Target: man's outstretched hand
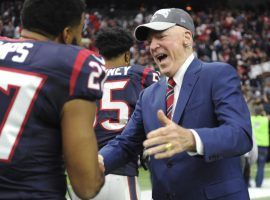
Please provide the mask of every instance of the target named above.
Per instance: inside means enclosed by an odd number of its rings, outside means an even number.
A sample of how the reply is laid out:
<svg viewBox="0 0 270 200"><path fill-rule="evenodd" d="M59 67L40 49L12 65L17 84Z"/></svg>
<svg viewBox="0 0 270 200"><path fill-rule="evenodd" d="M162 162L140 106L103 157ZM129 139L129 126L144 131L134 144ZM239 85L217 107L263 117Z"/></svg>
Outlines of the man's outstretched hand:
<svg viewBox="0 0 270 200"><path fill-rule="evenodd" d="M148 133L147 138L144 142L143 144L146 149L146 153L149 155L154 155L155 158L158 159L168 158L173 156L178 153L180 153L184 151L196 151L196 146L195 139L191 131L180 126L175 123L166 116L162 110L159 110L157 113L158 118L163 127L159 128Z"/></svg>

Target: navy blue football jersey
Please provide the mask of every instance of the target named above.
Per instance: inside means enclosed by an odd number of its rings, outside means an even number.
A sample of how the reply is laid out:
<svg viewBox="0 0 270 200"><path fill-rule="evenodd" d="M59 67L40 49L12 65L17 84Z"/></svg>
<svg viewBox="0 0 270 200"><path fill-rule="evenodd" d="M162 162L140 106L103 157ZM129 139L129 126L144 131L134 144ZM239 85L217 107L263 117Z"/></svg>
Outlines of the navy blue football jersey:
<svg viewBox="0 0 270 200"><path fill-rule="evenodd" d="M103 96L101 100L97 102L97 106L98 110L96 118L95 127L95 132L97 137L99 148L100 149L104 146L111 140L121 133L131 116L135 108L136 103L140 93L143 89L158 81L159 79L159 74L150 68L145 67L137 65L133 65L131 66L119 67L106 70L107 78L104 85L104 89ZM113 174L132 176L137 175L137 160L135 157L134 161L129 163L125 166L113 172Z"/></svg>
<svg viewBox="0 0 270 200"><path fill-rule="evenodd" d="M102 97L103 82L105 81L104 60L99 56L88 50L70 45L64 45L51 42L41 42L29 40L13 40L5 38L0 38L0 199L65 199L66 187L66 180L65 171L62 153L61 132L61 112L64 104L68 101L74 99L85 99L91 101L95 101Z"/></svg>

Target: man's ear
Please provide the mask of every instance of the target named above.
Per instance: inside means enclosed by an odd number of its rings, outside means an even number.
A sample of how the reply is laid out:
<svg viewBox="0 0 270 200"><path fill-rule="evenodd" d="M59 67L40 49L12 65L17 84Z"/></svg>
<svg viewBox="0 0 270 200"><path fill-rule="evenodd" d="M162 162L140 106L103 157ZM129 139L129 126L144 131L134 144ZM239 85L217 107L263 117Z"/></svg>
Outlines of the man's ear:
<svg viewBox="0 0 270 200"><path fill-rule="evenodd" d="M187 47L191 45L192 43L192 33L191 32L187 30L186 32L185 30L184 37L184 46Z"/></svg>
<svg viewBox="0 0 270 200"><path fill-rule="evenodd" d="M62 37L63 43L67 44L71 44L72 42L72 37L73 39L71 32L72 34L72 31L70 27L65 27L63 31L62 32Z"/></svg>

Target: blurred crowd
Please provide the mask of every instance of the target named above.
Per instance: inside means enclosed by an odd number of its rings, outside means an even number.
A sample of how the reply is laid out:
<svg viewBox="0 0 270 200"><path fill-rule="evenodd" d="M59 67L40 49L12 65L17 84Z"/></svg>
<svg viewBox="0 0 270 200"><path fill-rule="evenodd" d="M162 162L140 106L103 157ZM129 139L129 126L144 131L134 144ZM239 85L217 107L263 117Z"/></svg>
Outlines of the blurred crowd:
<svg viewBox="0 0 270 200"><path fill-rule="evenodd" d="M214 9L210 9L206 11L190 12L195 20L196 29L195 44L194 49L198 57L205 61L221 61L229 63L237 69L242 82L244 94L252 112L253 108L259 104L263 106L267 114L270 115L270 64L269 60L270 52L270 16L269 11L260 12L247 10L229 10L225 10ZM83 35L83 45L87 48L96 51L95 44L95 36L101 27L108 27L121 26L133 32L135 27L139 24L149 21L152 11L142 7L138 10L131 12L120 12L111 7L107 13L97 10L92 9L86 14ZM22 1L6 1L0 4L0 35L15 38L20 37L20 29L21 29L19 16L22 5ZM136 41L131 49L132 55L132 63L148 66L157 69L154 62L151 57L147 42L138 42Z"/></svg>

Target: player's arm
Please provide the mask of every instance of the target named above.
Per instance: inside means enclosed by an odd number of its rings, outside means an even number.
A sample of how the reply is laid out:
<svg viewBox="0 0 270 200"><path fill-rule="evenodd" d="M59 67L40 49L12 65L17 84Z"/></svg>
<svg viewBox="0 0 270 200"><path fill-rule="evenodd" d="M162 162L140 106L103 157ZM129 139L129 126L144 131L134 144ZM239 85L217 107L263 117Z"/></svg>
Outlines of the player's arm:
<svg viewBox="0 0 270 200"><path fill-rule="evenodd" d="M63 108L61 125L62 127L62 134L63 148L67 171L70 179L70 181L76 195L83 199L88 199L94 197L98 193L104 182L104 176L103 171L99 168L98 157L98 151L96 139L92 125L94 121L95 116L96 106L95 102L86 101L86 100L75 99L70 101L65 104Z"/></svg>

